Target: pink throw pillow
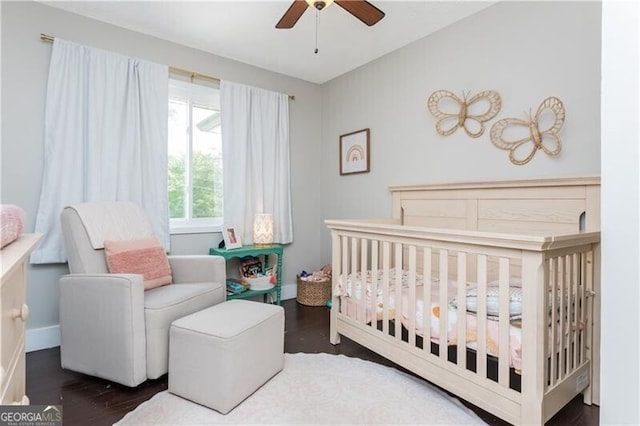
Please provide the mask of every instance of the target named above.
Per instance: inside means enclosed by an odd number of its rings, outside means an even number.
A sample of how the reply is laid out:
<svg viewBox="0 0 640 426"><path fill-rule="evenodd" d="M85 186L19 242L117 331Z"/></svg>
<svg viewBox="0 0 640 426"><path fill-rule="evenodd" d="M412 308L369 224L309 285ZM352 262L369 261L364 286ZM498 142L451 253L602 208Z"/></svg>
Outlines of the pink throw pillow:
<svg viewBox="0 0 640 426"><path fill-rule="evenodd" d="M156 237L146 238L147 239L124 241L114 241L108 240L104 241L105 254L108 268L111 273L126 273L139 274L143 275L145 291L147 290L171 283L172 279L170 265L164 248Z"/></svg>

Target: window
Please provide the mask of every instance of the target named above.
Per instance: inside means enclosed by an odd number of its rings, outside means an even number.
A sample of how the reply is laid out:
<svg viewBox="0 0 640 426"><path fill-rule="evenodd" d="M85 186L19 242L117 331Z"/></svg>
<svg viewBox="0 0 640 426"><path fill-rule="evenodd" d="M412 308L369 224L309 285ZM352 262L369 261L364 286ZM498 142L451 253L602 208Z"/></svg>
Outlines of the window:
<svg viewBox="0 0 640 426"><path fill-rule="evenodd" d="M207 86L170 79L168 109L168 191L170 224L172 233L189 232L205 232L214 231L216 227L222 224L223 209L222 160L222 144L220 130L220 103L219 89Z"/></svg>

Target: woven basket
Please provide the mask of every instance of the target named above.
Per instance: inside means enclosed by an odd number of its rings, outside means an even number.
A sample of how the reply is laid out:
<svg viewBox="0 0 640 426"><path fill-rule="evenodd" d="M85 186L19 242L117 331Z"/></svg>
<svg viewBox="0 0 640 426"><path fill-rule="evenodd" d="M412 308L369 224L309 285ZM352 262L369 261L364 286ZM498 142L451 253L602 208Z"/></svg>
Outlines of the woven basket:
<svg viewBox="0 0 640 426"><path fill-rule="evenodd" d="M303 305L310 306L325 306L327 302L331 299L331 280L329 279L322 281L306 281L297 276L297 302Z"/></svg>

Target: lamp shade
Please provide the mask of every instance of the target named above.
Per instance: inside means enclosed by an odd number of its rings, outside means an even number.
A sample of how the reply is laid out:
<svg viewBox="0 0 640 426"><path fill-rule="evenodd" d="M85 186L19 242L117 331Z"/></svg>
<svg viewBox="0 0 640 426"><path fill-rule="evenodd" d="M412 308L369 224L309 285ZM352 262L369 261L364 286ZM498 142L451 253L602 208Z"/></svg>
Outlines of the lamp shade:
<svg viewBox="0 0 640 426"><path fill-rule="evenodd" d="M253 237L253 242L255 246L268 246L272 245L273 241L273 215L269 213L259 213L254 216Z"/></svg>

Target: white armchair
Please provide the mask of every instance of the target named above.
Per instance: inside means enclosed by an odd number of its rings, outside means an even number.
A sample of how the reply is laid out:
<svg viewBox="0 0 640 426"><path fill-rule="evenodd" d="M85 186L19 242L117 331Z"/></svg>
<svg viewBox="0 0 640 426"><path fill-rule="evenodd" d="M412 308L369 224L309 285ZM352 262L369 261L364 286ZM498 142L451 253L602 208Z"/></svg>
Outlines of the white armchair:
<svg viewBox="0 0 640 426"><path fill-rule="evenodd" d="M109 274L103 248L93 248L88 228L95 227L95 220L104 220L112 222L98 226L105 230L121 224L130 239L149 237L150 225L142 208L131 203L102 203L112 212L123 206L122 214L96 215L100 219L89 217L87 212L98 211L102 209L80 209L89 203L65 208L61 215L62 226L70 273L60 279L61 364L63 368L110 380L131 387L136 386L148 379L157 378L168 372L169 327L174 320L224 301L226 297L226 267L223 257L205 255L169 256L173 283L145 291L141 274ZM146 222L139 232L130 225L142 219Z"/></svg>

